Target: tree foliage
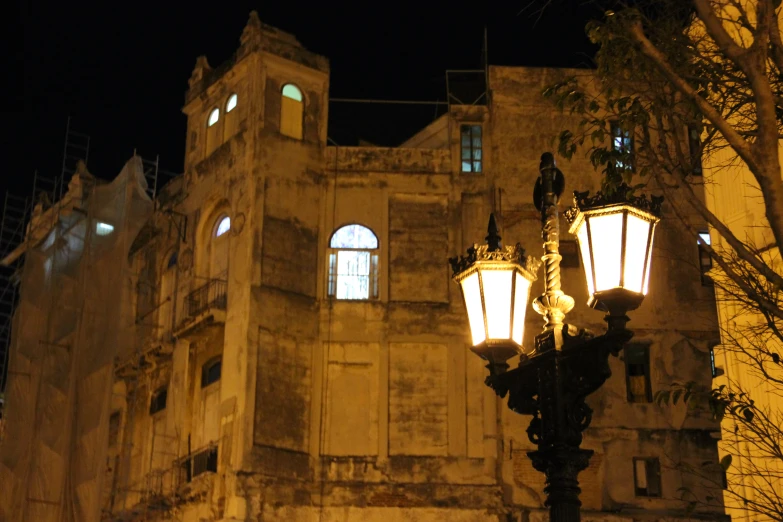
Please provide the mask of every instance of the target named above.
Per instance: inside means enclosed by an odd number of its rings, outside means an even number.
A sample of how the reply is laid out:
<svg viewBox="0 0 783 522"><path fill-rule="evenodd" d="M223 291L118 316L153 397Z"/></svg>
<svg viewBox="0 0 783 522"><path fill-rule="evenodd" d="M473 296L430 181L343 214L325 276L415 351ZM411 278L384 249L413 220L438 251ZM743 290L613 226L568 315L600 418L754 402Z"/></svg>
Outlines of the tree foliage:
<svg viewBox="0 0 783 522"><path fill-rule="evenodd" d="M602 187L604 191L649 189L664 192L668 207L712 259L716 296L729 312L722 322L722 347L766 386L752 389L730 376L716 389L700 389L692 383L677 385L657 397L660 402L680 401L709 408L714 418L734 427L735 439L753 450L753 460L730 454L719 463L729 476L729 493L752 513L783 521L783 412L770 400L759 400L758 394L772 394L783 402L783 275L779 247L783 242L783 183L780 160L780 141L783 134L783 50L780 0L653 0L632 2L614 1L601 20L590 22L586 31L598 48L595 74L565 79L544 92L560 109L576 116L580 124L559 134L558 152L568 158L579 152L585 152L595 168L604 171ZM746 234L714 214L702 196L705 180L720 186L739 170L748 171L764 216L756 216L767 235ZM693 215L709 224L714 241L708 245L693 226ZM625 133L634 137L633 148L617 146ZM715 503L718 499L689 499L690 504ZM709 175L702 176L703 165L709 165ZM705 470L690 470L709 477Z"/></svg>

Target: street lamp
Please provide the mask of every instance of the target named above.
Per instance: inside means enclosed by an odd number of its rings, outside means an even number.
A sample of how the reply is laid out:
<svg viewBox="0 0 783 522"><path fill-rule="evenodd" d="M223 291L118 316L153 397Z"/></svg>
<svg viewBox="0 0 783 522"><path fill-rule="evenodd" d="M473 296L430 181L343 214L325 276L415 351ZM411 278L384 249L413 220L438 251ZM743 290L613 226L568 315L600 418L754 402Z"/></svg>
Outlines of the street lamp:
<svg viewBox="0 0 783 522"><path fill-rule="evenodd" d="M543 332L536 336L534 347L526 352L522 346L523 323L530 287L540 263L526 255L520 246L502 247L493 215L490 219L486 245L473 245L465 256L450 258L454 280L460 284L468 315L473 342L472 350L488 362L490 373L485 382L501 397L509 396L508 407L519 414L533 415L527 431L528 437L539 448L528 453L535 468L546 475L546 492L551 522L573 522L581 520L577 474L587 467L592 451L581 449L582 433L590 424L592 411L585 401L586 397L600 387L611 374L607 357L618 353L634 334L624 327L629 319L625 312L638 308L647 292L654 230L659 218L663 198L629 197L628 187L623 185L610 194L574 192L574 206L566 212L572 234L576 235L590 296L588 303L591 307L606 312L607 332L599 337L564 322L565 316L574 306L574 300L561 290L560 271L558 201L564 186L564 177L556 167L552 153L544 153L541 158L540 173L534 192L534 201L541 213L545 274L545 292L533 300L532 306L545 320ZM521 359L517 368L509 370L506 361L518 353Z"/></svg>

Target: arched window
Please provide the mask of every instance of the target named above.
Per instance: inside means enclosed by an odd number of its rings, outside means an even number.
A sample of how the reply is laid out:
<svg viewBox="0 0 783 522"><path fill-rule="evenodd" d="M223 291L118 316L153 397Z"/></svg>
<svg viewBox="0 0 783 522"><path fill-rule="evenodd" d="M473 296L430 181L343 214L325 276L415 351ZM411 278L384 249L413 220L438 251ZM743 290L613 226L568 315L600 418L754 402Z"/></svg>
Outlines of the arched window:
<svg viewBox="0 0 783 522"><path fill-rule="evenodd" d="M219 131L220 110L217 108L213 108L210 112L207 120L206 139L206 155L211 154L216 149L219 144L221 135Z"/></svg>
<svg viewBox="0 0 783 522"><path fill-rule="evenodd" d="M327 295L338 299L359 300L376 299L378 295L378 240L376 236L369 228L356 224L350 224L340 228L333 233L330 242L329 265Z"/></svg>
<svg viewBox="0 0 783 522"><path fill-rule="evenodd" d="M304 105L302 93L299 88L292 84L286 84L282 90L282 94L280 124L280 130L281 134L298 139L302 139L303 135L303 111Z"/></svg>
<svg viewBox="0 0 783 522"><path fill-rule="evenodd" d="M173 320L173 302L175 298L176 274L177 253L175 251L164 260L161 275L158 310L158 323L162 340L170 338Z"/></svg>
<svg viewBox="0 0 783 522"><path fill-rule="evenodd" d="M239 110L237 110L238 99L238 95L235 93L229 96L226 103L225 108L224 133L224 141L233 136L237 132L238 116Z"/></svg>
<svg viewBox="0 0 783 522"><path fill-rule="evenodd" d="M221 215L214 223L211 236L210 253L210 266L209 273L211 279L227 280L227 275L229 263L229 259L230 233L229 235L231 221L229 216L225 215Z"/></svg>
<svg viewBox="0 0 783 522"><path fill-rule="evenodd" d="M219 381L221 377L222 361L222 357L218 356L208 361L202 366L201 387L204 388L215 382Z"/></svg>

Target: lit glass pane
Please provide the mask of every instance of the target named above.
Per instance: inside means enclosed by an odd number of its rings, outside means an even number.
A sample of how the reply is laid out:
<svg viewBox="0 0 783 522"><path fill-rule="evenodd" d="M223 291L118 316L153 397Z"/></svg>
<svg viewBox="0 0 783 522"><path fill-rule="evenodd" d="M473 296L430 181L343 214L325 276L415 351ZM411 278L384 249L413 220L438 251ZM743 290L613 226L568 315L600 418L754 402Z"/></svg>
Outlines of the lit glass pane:
<svg viewBox="0 0 783 522"><path fill-rule="evenodd" d="M477 172L478 173L482 171L481 164L481 162L479 161L474 161L473 164L473 172Z"/></svg>
<svg viewBox="0 0 783 522"><path fill-rule="evenodd" d="M463 160L469 160L471 157L471 150L468 148L464 148L462 151L461 155Z"/></svg>
<svg viewBox="0 0 783 522"><path fill-rule="evenodd" d="M485 341L486 337L483 314L481 294L479 284L479 277L477 271L461 281L462 288L466 305L473 344L477 345Z"/></svg>
<svg viewBox="0 0 783 522"><path fill-rule="evenodd" d="M699 232L698 234L700 239L702 240L704 244L709 245L711 245L711 240L709 232Z"/></svg>
<svg viewBox="0 0 783 522"><path fill-rule="evenodd" d="M342 250L337 253L337 288L336 297L339 299L369 299L370 264L370 253L365 251L360 251Z"/></svg>
<svg viewBox="0 0 783 522"><path fill-rule="evenodd" d="M282 91L282 95L285 97L290 98L297 101L302 101L302 95L300 90L294 84L288 84L283 87Z"/></svg>
<svg viewBox="0 0 783 522"><path fill-rule="evenodd" d="M624 277L624 287L629 290L641 293L643 288L644 264L647 253L647 242L650 223L629 213L627 217L626 242Z"/></svg>
<svg viewBox="0 0 783 522"><path fill-rule="evenodd" d="M482 287L486 311L488 335L489 339L510 339L511 317L511 287L513 271L509 270L481 270Z"/></svg>
<svg viewBox="0 0 783 522"><path fill-rule="evenodd" d="M219 119L219 109L215 108L211 112L208 119L208 127L210 127L217 123Z"/></svg>
<svg viewBox="0 0 783 522"><path fill-rule="evenodd" d="M96 222L96 234L99 236L105 236L110 234L114 231L114 226L110 224L102 222Z"/></svg>
<svg viewBox="0 0 783 522"><path fill-rule="evenodd" d="M517 344L522 345L524 329L524 323L526 312L526 307L530 290L530 282L517 272L515 276L514 315L512 334L512 338Z"/></svg>
<svg viewBox="0 0 783 522"><path fill-rule="evenodd" d="M462 164L462 172L471 172L471 162L467 161L463 161Z"/></svg>
<svg viewBox="0 0 783 522"><path fill-rule="evenodd" d="M592 266L589 247L586 222L583 221L576 233L578 240L588 288L588 294L592 295L595 291L592 270Z"/></svg>
<svg viewBox="0 0 783 522"><path fill-rule="evenodd" d="M330 248L355 248L374 249L378 248L378 240L374 233L366 227L354 224L342 227L333 234L330 244Z"/></svg>
<svg viewBox="0 0 783 522"><path fill-rule="evenodd" d="M652 262L652 249L654 237L655 224L653 224L652 232L651 234L649 248L647 256L647 268L644 280L643 289L642 294L646 295L648 290L648 286L650 274L650 269Z"/></svg>
<svg viewBox="0 0 783 522"><path fill-rule="evenodd" d="M621 213L589 217L590 231L592 243L592 250L596 276L595 291L602 291L614 288L619 286L621 266L622 234L623 217Z"/></svg>
<svg viewBox="0 0 783 522"><path fill-rule="evenodd" d="M227 216L221 219L216 229L215 236L218 237L230 230L230 218Z"/></svg>
<svg viewBox="0 0 783 522"><path fill-rule="evenodd" d="M226 107L226 111L227 113L233 110L237 105L238 98L237 94L232 94L229 98Z"/></svg>

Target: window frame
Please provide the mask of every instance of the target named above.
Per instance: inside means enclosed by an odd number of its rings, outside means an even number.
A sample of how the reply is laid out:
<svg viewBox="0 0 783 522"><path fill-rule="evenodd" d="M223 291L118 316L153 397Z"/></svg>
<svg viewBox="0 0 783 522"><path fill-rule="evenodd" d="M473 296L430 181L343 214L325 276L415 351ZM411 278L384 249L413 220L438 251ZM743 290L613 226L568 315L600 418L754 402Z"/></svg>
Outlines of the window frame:
<svg viewBox="0 0 783 522"><path fill-rule="evenodd" d="M230 94L226 100L226 102L224 106L224 114L228 114L236 109L238 105L238 95L235 91L234 93ZM230 105L232 99L236 100L235 101L234 105L230 108L229 107L229 103Z"/></svg>
<svg viewBox="0 0 783 522"><path fill-rule="evenodd" d="M662 480L660 468L660 460L656 457L633 457L634 491L636 497L647 498L662 498ZM637 462L643 462L644 464L646 486L643 488L639 486L639 478L637 468ZM654 491L650 492L650 483L655 485Z"/></svg>
<svg viewBox="0 0 783 522"><path fill-rule="evenodd" d="M354 301L361 302L378 300L380 296L379 273L379 258L381 245L378 236L370 227L356 222L351 222L337 227L332 233L329 238L327 254L326 298L342 301ZM367 252L369 256L368 289L367 298L353 298L337 297L340 275L337 271L340 252ZM374 237L376 244L375 248L347 247L338 247L332 246L335 235L340 231L350 226L358 226L370 232ZM343 277L349 277L351 274L343 274Z"/></svg>
<svg viewBox="0 0 783 522"><path fill-rule="evenodd" d="M207 125L206 125L208 129L213 127L217 125L219 123L220 119L220 111L219 107L213 107L213 109L209 111L207 119ZM217 116L213 123L212 120L212 116L213 114L217 114Z"/></svg>
<svg viewBox="0 0 783 522"><path fill-rule="evenodd" d="M460 123L459 131L459 150L460 172L464 174L484 174L483 152L484 138L483 127L481 123L469 122ZM469 139L469 152L467 160L464 158L465 148L463 141L465 134L463 129L469 129L467 135ZM478 129L479 146L475 147L474 142L475 138L474 131ZM474 168L478 162L478 171ZM467 162L469 169L464 169Z"/></svg>
<svg viewBox="0 0 783 522"><path fill-rule="evenodd" d="M201 389L204 389L217 382L220 382L222 378L222 355L218 355L207 360L201 366ZM213 380L209 380L210 378L209 372L214 366L219 366L218 375Z"/></svg>
<svg viewBox="0 0 783 522"><path fill-rule="evenodd" d="M621 171L635 171L635 157L634 153L635 147L634 130L624 129L617 120L610 120L610 145L611 151L615 151L624 154L628 153L629 160L626 164L618 160L615 164L616 168ZM621 144L619 148L616 147L616 138L621 139Z"/></svg>
<svg viewBox="0 0 783 522"><path fill-rule="evenodd" d="M713 286L713 282L707 273L713 268L713 262L709 253L702 242L697 240L698 254L698 259L701 281L702 286ZM703 240L706 235L707 245L711 244L709 232L708 230L699 230L697 233Z"/></svg>
<svg viewBox="0 0 783 522"><path fill-rule="evenodd" d="M296 84L292 82L286 82L280 89L280 99L279 126L280 134L287 137L301 141L304 141L305 131L305 116L306 100L303 90ZM284 110L284 98L288 98L294 102L298 103L301 110L300 120L300 135L298 136L283 132ZM299 99L286 95L285 90L289 86L295 89L299 95Z"/></svg>
<svg viewBox="0 0 783 522"><path fill-rule="evenodd" d="M650 364L650 345L646 343L628 343L624 349L624 359L626 382L627 402L633 404L648 404L653 402L653 398L650 375L651 371ZM630 363L630 349L642 349L644 352L644 362L640 364L644 367L645 396L644 400L638 400L632 395L631 378L632 376L629 371L631 365L637 366L639 363Z"/></svg>

